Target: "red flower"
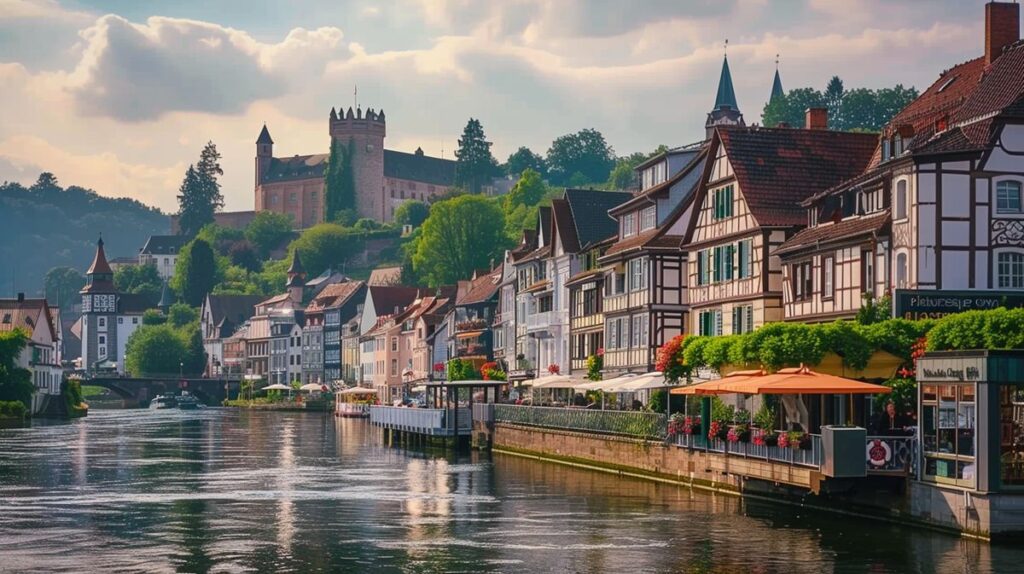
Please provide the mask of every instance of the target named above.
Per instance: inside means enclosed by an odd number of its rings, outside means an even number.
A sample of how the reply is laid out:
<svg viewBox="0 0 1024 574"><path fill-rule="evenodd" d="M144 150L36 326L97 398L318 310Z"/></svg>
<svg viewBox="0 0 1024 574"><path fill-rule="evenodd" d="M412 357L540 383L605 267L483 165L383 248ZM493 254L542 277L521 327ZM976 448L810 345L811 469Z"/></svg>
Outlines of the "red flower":
<svg viewBox="0 0 1024 574"><path fill-rule="evenodd" d="M560 370L560 368L558 364L553 363L549 365L547 369L550 374L559 374Z"/></svg>

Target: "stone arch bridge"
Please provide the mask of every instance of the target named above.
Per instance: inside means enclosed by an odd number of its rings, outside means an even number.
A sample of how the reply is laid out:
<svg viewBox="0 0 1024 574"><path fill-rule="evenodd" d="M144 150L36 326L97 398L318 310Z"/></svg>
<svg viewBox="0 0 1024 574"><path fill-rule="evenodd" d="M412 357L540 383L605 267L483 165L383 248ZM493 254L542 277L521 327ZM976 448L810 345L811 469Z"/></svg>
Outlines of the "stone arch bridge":
<svg viewBox="0 0 1024 574"><path fill-rule="evenodd" d="M182 377L157 377L143 378L108 376L100 375L82 379L82 385L93 385L108 389L124 401L127 408L148 406L151 399L160 394L179 394L183 391L187 391L195 396L203 403L209 406L219 406L225 398L237 396L241 382L234 380Z"/></svg>

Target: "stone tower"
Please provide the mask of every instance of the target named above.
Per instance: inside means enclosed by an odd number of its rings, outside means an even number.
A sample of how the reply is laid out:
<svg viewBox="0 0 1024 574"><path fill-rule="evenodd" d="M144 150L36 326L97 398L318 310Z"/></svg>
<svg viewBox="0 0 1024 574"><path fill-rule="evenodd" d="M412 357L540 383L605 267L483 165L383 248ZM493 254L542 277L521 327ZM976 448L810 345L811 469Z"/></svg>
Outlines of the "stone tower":
<svg viewBox="0 0 1024 574"><path fill-rule="evenodd" d="M745 125L742 113L739 111L727 58L724 57L714 109L707 115L706 128L706 136L709 140L716 126Z"/></svg>
<svg viewBox="0 0 1024 574"><path fill-rule="evenodd" d="M255 186L258 187L270 166L272 159L273 141L265 123L256 141L255 176Z"/></svg>
<svg viewBox="0 0 1024 574"><path fill-rule="evenodd" d="M384 139L387 134L384 111L375 112L371 107L364 114L361 108L354 110L350 107L347 111L336 112L333 108L330 113L329 132L331 138L348 147L351 157L351 164L353 169L356 209L360 218L371 218L381 221L385 221L384 180Z"/></svg>

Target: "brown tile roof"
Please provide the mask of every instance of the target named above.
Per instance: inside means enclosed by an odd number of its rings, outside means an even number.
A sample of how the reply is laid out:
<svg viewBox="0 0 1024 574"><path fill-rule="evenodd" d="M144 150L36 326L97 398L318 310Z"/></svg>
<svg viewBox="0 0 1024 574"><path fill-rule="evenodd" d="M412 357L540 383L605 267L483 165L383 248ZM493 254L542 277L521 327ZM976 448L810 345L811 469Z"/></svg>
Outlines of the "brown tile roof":
<svg viewBox="0 0 1024 574"><path fill-rule="evenodd" d="M465 291L460 294L456 301L456 305L460 306L486 302L494 296L500 286L502 277L501 265L495 269L488 273L480 275L474 279L468 282Z"/></svg>
<svg viewBox="0 0 1024 574"><path fill-rule="evenodd" d="M896 127L906 125L913 126L915 134L933 133L936 121L944 117L951 120L954 114L978 86L978 82L985 67L984 56L957 65L942 73L937 80L916 99L905 107L891 119L887 127Z"/></svg>
<svg viewBox="0 0 1024 574"><path fill-rule="evenodd" d="M346 282L327 285L321 291L310 303L307 307L307 312L313 312L330 307L336 307L342 305L350 298L359 292L364 285L363 281L346 281Z"/></svg>
<svg viewBox="0 0 1024 574"><path fill-rule="evenodd" d="M376 311L380 314L394 313L395 308L403 309L409 305L417 298L420 291L418 288L402 286L369 286L368 288L373 300Z"/></svg>
<svg viewBox="0 0 1024 574"><path fill-rule="evenodd" d="M875 214L847 219L836 223L828 223L801 230L773 251L772 255L786 255L821 245L826 245L855 237L880 231L890 223L888 210Z"/></svg>
<svg viewBox="0 0 1024 574"><path fill-rule="evenodd" d="M372 270L369 278L367 284L371 286L385 286L400 285L402 276L402 268L399 266L383 267Z"/></svg>
<svg viewBox="0 0 1024 574"><path fill-rule="evenodd" d="M45 323L50 332L51 338L56 339L56 333L51 313L46 299L0 299L0 332L8 332L18 328L22 329L31 337L40 323Z"/></svg>
<svg viewBox="0 0 1024 574"><path fill-rule="evenodd" d="M576 274L569 278L566 282L566 287L570 287L591 280L600 278L603 274L602 269L589 269Z"/></svg>
<svg viewBox="0 0 1024 574"><path fill-rule="evenodd" d="M613 244L604 254L606 256L643 248L648 242L656 237L661 230L657 228L654 228L621 240Z"/></svg>
<svg viewBox="0 0 1024 574"><path fill-rule="evenodd" d="M551 251L551 246L546 246L535 250L517 260L516 263L524 263L536 260L545 258L550 255Z"/></svg>
<svg viewBox="0 0 1024 574"><path fill-rule="evenodd" d="M725 148L743 197L758 224L762 226L784 226L803 225L806 220L806 211L799 206L802 201L813 194L829 188L864 171L874 152L878 140L875 134L784 128L718 128L715 136Z"/></svg>

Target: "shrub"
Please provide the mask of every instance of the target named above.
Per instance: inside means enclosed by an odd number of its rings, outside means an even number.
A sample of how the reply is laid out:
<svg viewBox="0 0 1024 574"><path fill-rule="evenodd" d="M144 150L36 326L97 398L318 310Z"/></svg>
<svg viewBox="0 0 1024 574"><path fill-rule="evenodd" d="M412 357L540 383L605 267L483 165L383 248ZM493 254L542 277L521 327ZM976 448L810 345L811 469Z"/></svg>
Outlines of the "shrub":
<svg viewBox="0 0 1024 574"><path fill-rule="evenodd" d="M22 419L26 417L28 411L26 405L20 401L0 401L0 418L15 418Z"/></svg>

